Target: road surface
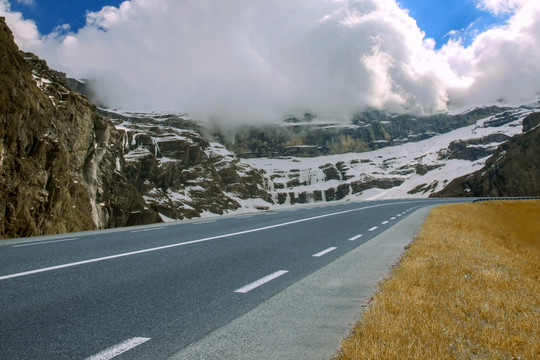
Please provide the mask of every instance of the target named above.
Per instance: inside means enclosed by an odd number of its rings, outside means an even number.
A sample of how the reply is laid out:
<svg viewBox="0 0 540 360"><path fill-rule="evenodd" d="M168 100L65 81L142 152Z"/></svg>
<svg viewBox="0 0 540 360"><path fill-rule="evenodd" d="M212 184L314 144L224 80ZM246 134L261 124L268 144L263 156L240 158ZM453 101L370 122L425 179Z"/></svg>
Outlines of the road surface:
<svg viewBox="0 0 540 360"><path fill-rule="evenodd" d="M18 240L3 240L0 245L0 359L166 359L218 329L256 308L262 303L381 233L421 207L452 201L424 199L345 203L212 219Z"/></svg>

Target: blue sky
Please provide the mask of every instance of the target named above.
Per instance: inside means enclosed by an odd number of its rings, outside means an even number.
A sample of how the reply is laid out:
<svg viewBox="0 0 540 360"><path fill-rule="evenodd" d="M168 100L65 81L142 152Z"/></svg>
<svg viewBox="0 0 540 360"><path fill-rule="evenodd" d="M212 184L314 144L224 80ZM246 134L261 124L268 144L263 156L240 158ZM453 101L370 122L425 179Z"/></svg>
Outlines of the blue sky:
<svg viewBox="0 0 540 360"><path fill-rule="evenodd" d="M87 11L97 11L108 5L117 6L123 1L119 0L27 0L19 1L15 0L11 0L11 10L22 12L25 18L34 20L41 34L49 34L55 27L69 24L74 31L85 25L85 16Z"/></svg>
<svg viewBox="0 0 540 360"><path fill-rule="evenodd" d="M471 0L399 0L402 7L409 9L411 15L417 22L420 28L425 32L426 36L436 40L438 48L448 41L448 33L453 30L459 31L468 28L470 24L474 24L472 28L482 31L495 24L501 23L507 18L497 17L489 13L477 9L475 1ZM66 24L70 25L72 31L76 31L85 25L85 15L87 11L97 11L106 6L118 6L123 0L11 0L11 10L22 12L25 18L34 20L41 34L48 34L56 27ZM469 36L464 36L465 45L469 44L473 39Z"/></svg>
<svg viewBox="0 0 540 360"><path fill-rule="evenodd" d="M399 0L403 7L409 9L411 16L417 21L418 25L426 34L426 36L436 40L438 47L447 42L448 38L447 34L452 30L459 31L467 29L470 25L469 34L475 29L482 32L491 26L502 23L508 18L506 17L497 17L484 11L477 9L476 4L473 0ZM469 36L465 36L465 45L468 45L473 39Z"/></svg>

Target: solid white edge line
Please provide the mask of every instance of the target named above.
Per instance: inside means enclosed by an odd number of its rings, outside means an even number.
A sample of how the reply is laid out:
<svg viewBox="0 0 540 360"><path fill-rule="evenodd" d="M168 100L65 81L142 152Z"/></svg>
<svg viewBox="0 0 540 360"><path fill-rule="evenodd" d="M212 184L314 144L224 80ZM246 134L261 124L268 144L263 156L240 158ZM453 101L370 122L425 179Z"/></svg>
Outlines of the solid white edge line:
<svg viewBox="0 0 540 360"><path fill-rule="evenodd" d="M322 257L322 256L327 254L337 249L337 247L331 247L327 249L320 252L316 254L312 255L312 257Z"/></svg>
<svg viewBox="0 0 540 360"><path fill-rule="evenodd" d="M87 358L84 360L109 360L140 345L152 339L148 338L140 337L136 337L125 341L121 343L108 348L105 350L97 354Z"/></svg>
<svg viewBox="0 0 540 360"><path fill-rule="evenodd" d="M371 228L367 231L373 231L379 228L376 226L375 226Z"/></svg>
<svg viewBox="0 0 540 360"><path fill-rule="evenodd" d="M194 225L199 225L213 223L217 221L215 220L210 220L206 221L200 221L192 223Z"/></svg>
<svg viewBox="0 0 540 360"><path fill-rule="evenodd" d="M40 245L44 245L54 243L65 242L77 240L80 238L70 238L68 239L64 239L48 241L33 243L16 245L10 246L13 248L24 247Z"/></svg>
<svg viewBox="0 0 540 360"><path fill-rule="evenodd" d="M314 220L363 210L385 206L402 204L411 202L403 202L388 204L382 204L374 205L332 213L306 218L278 224L232 233L205 238L162 246L108 256L70 263L44 268L18 273L0 276L0 281L49 271L76 266L102 261L129 256L151 252L203 242L230 237L247 234L290 225Z"/></svg>
<svg viewBox="0 0 540 360"><path fill-rule="evenodd" d="M358 235L357 235L347 240L351 241L354 241L362 237L364 235L360 234Z"/></svg>
<svg viewBox="0 0 540 360"><path fill-rule="evenodd" d="M260 286L281 276L289 272L286 270L281 270L274 273L264 277L256 281L242 287L234 291L236 293L242 293L244 294Z"/></svg>
<svg viewBox="0 0 540 360"><path fill-rule="evenodd" d="M144 229L138 230L134 230L128 232L130 233L136 233L152 231L161 230L167 228L165 227L157 227L155 228Z"/></svg>

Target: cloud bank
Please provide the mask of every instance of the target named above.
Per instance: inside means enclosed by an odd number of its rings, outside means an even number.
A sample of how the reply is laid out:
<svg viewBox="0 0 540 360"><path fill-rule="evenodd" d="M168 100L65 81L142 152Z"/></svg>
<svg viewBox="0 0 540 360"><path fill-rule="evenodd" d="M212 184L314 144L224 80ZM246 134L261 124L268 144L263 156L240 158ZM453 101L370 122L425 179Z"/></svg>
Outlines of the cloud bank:
<svg viewBox="0 0 540 360"><path fill-rule="evenodd" d="M0 0L0 12L5 14L20 47L42 56L53 67L67 72L70 76L95 79L102 100L111 106L132 109L174 110L188 112L193 118L231 122L277 121L287 114L298 114L308 111L322 116L349 118L353 113L368 107L384 108L393 111L428 113L473 105L498 102L521 103L540 97L540 3L536 0L479 0L477 7L495 14L512 14L507 23L478 35L470 46L466 47L455 37L436 51L434 40L426 38L414 19L394 0L197 0L127 0L118 7L104 7L101 11L87 13L87 25L75 33L58 32L43 36L38 34L35 24L10 11L8 0Z"/></svg>

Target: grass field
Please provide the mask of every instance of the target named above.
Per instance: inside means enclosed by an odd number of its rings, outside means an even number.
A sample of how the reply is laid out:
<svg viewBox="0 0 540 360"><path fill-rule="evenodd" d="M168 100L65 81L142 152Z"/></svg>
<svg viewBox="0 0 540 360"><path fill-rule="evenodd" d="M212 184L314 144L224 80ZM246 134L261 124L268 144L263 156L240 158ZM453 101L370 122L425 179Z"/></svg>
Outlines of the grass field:
<svg viewBox="0 0 540 360"><path fill-rule="evenodd" d="M362 318L343 342L336 360L357 359L540 359L540 201L494 201L440 206L431 212L421 230L387 280L382 283Z"/></svg>

